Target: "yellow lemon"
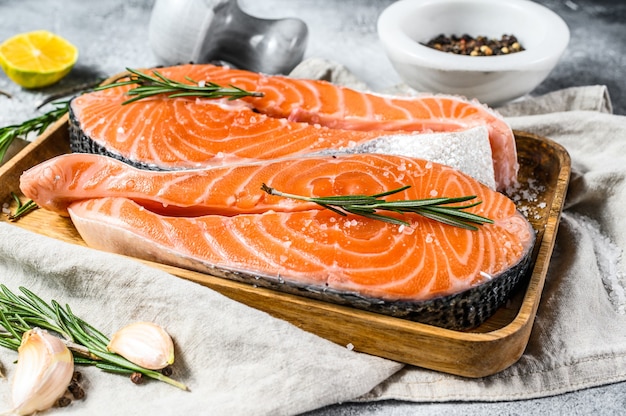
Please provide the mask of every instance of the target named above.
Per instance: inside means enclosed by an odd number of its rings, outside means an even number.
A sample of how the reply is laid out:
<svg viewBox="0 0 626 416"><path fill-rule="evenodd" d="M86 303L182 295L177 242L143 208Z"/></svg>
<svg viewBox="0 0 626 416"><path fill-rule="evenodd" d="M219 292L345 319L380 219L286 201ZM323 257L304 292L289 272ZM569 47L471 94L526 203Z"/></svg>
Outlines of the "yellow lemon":
<svg viewBox="0 0 626 416"><path fill-rule="evenodd" d="M38 88L47 86L57 82L70 72L78 57L78 51L76 47L61 37L45 30L31 32L19 34L12 37L0 44L0 65L10 79L19 85L26 88Z"/></svg>

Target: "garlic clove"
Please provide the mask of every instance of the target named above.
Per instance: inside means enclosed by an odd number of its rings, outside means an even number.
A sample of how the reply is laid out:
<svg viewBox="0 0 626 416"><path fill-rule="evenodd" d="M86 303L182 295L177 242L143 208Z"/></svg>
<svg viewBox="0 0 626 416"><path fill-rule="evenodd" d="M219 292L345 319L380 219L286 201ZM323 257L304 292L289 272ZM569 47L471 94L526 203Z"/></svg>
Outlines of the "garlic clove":
<svg viewBox="0 0 626 416"><path fill-rule="evenodd" d="M142 367L153 370L158 370L166 367L174 363L174 347L172 339L168 333L159 325L149 322L138 322L129 325L117 331L112 337L107 347L109 351L119 354L128 360Z"/></svg>
<svg viewBox="0 0 626 416"><path fill-rule="evenodd" d="M40 328L35 328L23 334L21 344L18 350L18 360L15 374L12 385L13 413L20 415L27 415L50 408L65 392L71 381L74 369L73 356L61 339Z"/></svg>

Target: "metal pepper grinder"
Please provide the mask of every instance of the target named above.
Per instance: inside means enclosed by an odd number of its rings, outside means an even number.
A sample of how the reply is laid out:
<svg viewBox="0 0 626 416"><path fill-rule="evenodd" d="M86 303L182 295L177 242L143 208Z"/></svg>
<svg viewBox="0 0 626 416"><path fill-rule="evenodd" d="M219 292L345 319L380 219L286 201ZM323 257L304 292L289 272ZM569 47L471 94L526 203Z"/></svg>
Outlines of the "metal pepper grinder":
<svg viewBox="0 0 626 416"><path fill-rule="evenodd" d="M152 11L149 27L149 40L150 46L159 63L163 65L172 65L191 62L198 63L219 62L243 69L269 74L287 74L302 61L308 38L308 29L306 23L297 18L263 19L252 16L243 11L236 0L157 0Z"/></svg>

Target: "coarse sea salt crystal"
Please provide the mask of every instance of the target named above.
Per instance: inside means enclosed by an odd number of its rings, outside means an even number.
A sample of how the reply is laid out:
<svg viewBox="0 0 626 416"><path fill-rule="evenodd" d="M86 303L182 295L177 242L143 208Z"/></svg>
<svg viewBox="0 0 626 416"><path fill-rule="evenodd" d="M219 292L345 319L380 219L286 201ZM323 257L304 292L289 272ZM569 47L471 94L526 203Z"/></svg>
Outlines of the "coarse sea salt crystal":
<svg viewBox="0 0 626 416"><path fill-rule="evenodd" d="M479 274L487 280L492 280L493 277L490 274L483 271L479 271L481 272Z"/></svg>
<svg viewBox="0 0 626 416"><path fill-rule="evenodd" d="M346 346L346 348L350 351L354 350L354 345L352 343L348 343Z"/></svg>
<svg viewBox="0 0 626 416"><path fill-rule="evenodd" d="M485 125L456 132L449 132L402 134L388 134L359 145L350 144L351 148L346 152L353 153L372 153L404 156L423 159L455 168L469 175L495 190L495 175L488 129ZM423 168L432 169L432 163L427 163ZM400 170L406 169L401 166Z"/></svg>

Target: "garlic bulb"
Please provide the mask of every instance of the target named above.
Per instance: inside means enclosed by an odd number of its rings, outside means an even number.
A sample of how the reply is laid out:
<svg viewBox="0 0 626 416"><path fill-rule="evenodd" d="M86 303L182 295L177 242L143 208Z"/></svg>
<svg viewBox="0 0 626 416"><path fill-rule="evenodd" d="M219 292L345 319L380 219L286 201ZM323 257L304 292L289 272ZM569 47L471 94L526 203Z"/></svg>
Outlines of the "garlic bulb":
<svg viewBox="0 0 626 416"><path fill-rule="evenodd" d="M15 374L12 385L13 412L20 415L27 415L50 408L65 392L71 381L74 369L73 355L63 342L57 337L40 328L35 328L23 334L21 344L18 350L18 360Z"/></svg>
<svg viewBox="0 0 626 416"><path fill-rule="evenodd" d="M112 337L107 349L122 356L128 360L142 367L153 370L158 370L166 367L174 362L174 347L172 339L164 329L158 325L150 322L139 322L128 325L116 332Z"/></svg>

